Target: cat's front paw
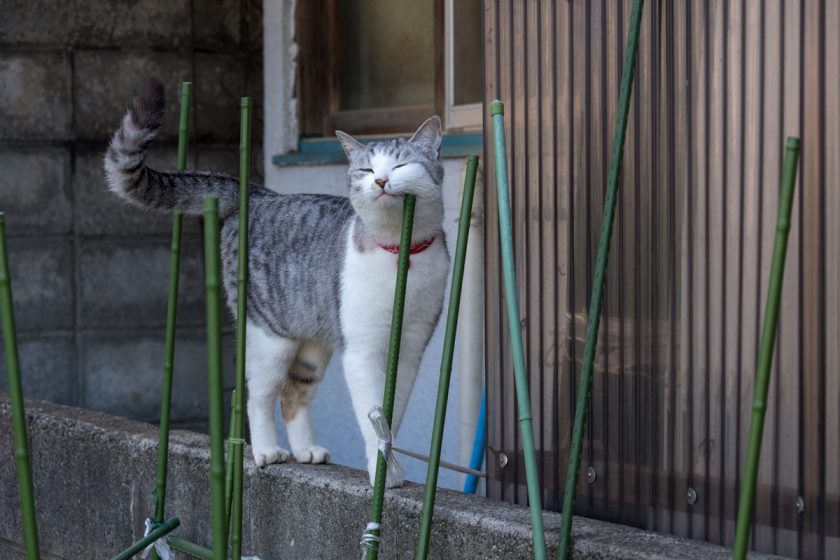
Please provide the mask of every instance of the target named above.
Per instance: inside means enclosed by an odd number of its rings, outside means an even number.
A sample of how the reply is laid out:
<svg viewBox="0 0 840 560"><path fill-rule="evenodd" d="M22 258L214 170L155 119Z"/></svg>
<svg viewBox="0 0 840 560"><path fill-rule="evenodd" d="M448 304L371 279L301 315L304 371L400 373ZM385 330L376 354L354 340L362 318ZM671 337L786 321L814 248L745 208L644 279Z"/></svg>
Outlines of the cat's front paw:
<svg viewBox="0 0 840 560"><path fill-rule="evenodd" d="M263 467L269 464L286 462L289 456L289 452L283 448L277 447L268 447L262 448L254 447L253 450L254 461L258 467Z"/></svg>
<svg viewBox="0 0 840 560"><path fill-rule="evenodd" d="M331 455L325 448L315 445L294 450L293 453L295 458L298 463L320 464L329 463L331 459Z"/></svg>

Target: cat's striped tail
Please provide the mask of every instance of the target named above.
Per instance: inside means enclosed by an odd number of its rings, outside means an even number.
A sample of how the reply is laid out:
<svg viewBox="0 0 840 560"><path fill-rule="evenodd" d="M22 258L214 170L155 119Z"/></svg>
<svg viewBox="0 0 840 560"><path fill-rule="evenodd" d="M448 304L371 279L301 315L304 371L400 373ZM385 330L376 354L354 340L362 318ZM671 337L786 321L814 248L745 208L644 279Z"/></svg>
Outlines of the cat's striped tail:
<svg viewBox="0 0 840 560"><path fill-rule="evenodd" d="M147 167L145 163L146 149L156 136L161 126L165 104L163 84L156 80L150 80L145 83L141 92L135 99L122 120L121 126L113 136L104 158L104 165L110 190L134 205L158 211L180 211L186 214L200 215L203 210L203 195L213 195L219 197L220 215L224 217L236 211L238 204L238 180L224 175L194 172L163 173Z"/></svg>

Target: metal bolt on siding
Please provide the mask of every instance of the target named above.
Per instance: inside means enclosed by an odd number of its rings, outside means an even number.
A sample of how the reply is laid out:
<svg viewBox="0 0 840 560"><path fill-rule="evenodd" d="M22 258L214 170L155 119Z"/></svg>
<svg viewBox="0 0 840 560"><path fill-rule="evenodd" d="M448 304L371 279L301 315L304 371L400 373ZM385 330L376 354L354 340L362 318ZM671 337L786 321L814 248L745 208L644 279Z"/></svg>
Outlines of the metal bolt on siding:
<svg viewBox="0 0 840 560"><path fill-rule="evenodd" d="M697 494L695 490L693 488L689 487L686 494L687 503L690 505L694 505L696 503L697 499Z"/></svg>
<svg viewBox="0 0 840 560"><path fill-rule="evenodd" d="M591 484L595 482L597 478L597 474L594 468L590 466L587 470L587 481Z"/></svg>
<svg viewBox="0 0 840 560"><path fill-rule="evenodd" d="M805 510L805 503L804 499L800 496L798 496L795 502L795 506L796 508L797 514L801 515L804 514Z"/></svg>

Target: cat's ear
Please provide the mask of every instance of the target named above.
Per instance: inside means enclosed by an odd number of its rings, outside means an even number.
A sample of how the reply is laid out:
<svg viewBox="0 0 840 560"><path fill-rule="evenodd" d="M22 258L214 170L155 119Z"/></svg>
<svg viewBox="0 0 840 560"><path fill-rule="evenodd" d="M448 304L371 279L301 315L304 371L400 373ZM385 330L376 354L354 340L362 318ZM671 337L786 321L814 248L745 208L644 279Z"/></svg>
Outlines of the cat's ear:
<svg viewBox="0 0 840 560"><path fill-rule="evenodd" d="M438 152L442 141L441 124L440 118L435 115L426 120L416 131L409 141L425 149Z"/></svg>
<svg viewBox="0 0 840 560"><path fill-rule="evenodd" d="M353 161L356 155L364 152L365 148L365 145L354 138L350 135L342 131L336 130L336 136L340 141L348 160Z"/></svg>

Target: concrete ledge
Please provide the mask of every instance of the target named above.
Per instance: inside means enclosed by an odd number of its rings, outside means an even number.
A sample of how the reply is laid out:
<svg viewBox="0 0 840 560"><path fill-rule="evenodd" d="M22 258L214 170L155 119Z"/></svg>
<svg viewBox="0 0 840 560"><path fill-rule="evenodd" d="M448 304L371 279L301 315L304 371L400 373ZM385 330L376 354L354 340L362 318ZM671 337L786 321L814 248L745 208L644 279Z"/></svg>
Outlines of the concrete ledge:
<svg viewBox="0 0 840 560"><path fill-rule="evenodd" d="M108 558L142 535L143 520L152 510L157 437L156 427L86 410L29 400L27 406L41 544L50 559ZM258 470L248 458L245 469L245 521L243 532L245 552L266 559L357 558L360 552L359 539L367 520L371 491L364 473L340 466L276 465ZM438 494L430 558L447 559L508 559L532 557L528 509L442 489ZM720 547L577 517L574 534L575 559L726 559L731 553ZM190 432L172 432L166 516L177 515L183 521L176 535L207 546L210 536L208 453L208 437ZM19 514L8 398L3 393L0 402L0 556L18 558L22 532ZM422 485L411 484L386 494L382 559L413 558L422 503ZM545 526L553 558L561 515L545 513ZM751 555L755 559L779 558L766 555Z"/></svg>

